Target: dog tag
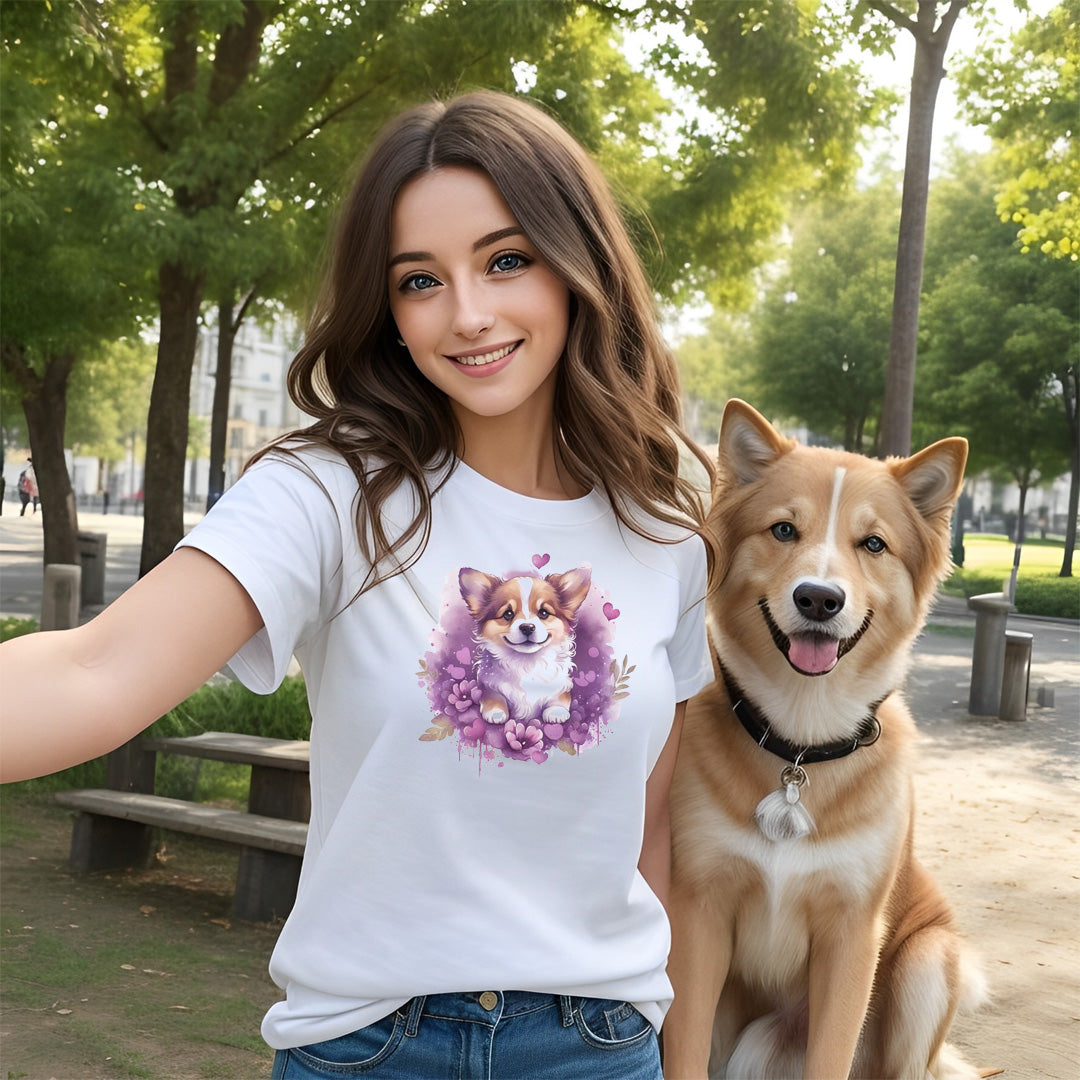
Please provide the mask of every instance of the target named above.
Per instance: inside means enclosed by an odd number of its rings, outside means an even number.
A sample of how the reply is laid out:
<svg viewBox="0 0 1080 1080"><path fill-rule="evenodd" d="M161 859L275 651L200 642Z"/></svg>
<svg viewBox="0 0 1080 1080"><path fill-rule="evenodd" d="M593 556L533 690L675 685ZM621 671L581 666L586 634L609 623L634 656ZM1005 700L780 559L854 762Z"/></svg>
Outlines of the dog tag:
<svg viewBox="0 0 1080 1080"><path fill-rule="evenodd" d="M801 839L813 832L815 827L812 819L801 802L801 787L809 781L804 769L798 765L792 765L785 768L780 776L781 788L769 794L759 803L754 816L760 831L769 839L775 842Z"/></svg>

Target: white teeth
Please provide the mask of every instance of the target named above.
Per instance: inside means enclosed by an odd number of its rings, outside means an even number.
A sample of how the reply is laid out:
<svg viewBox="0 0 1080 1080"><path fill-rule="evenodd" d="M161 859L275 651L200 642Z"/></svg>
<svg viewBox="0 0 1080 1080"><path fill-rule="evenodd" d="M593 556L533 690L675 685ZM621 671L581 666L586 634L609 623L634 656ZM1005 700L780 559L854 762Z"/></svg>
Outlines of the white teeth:
<svg viewBox="0 0 1080 1080"><path fill-rule="evenodd" d="M508 355L516 347L516 343L490 352L472 356L456 357L454 358L456 362L468 366L484 366L497 361Z"/></svg>

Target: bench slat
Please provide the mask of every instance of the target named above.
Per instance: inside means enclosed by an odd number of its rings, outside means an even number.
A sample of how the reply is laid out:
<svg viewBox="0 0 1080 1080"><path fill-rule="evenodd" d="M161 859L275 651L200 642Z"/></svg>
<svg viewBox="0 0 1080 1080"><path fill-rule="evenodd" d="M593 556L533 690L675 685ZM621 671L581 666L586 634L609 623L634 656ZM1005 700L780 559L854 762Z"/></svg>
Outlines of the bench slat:
<svg viewBox="0 0 1080 1080"><path fill-rule="evenodd" d="M141 740L144 749L246 764L266 766L302 771L309 771L309 741L283 739L228 732L206 732L199 735L186 737L155 737Z"/></svg>
<svg viewBox="0 0 1080 1080"><path fill-rule="evenodd" d="M307 823L270 817L143 793L88 789L57 792L55 798L60 805L88 813L120 818L236 844L261 848L298 856L303 854L307 831Z"/></svg>

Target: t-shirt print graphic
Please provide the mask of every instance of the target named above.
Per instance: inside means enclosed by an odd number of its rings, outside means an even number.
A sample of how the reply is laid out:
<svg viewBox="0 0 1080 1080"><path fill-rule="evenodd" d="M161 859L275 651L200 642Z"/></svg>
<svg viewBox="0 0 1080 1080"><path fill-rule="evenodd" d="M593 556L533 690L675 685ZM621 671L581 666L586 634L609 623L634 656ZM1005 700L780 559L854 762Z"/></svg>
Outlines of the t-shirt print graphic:
<svg viewBox="0 0 1080 1080"><path fill-rule="evenodd" d="M544 763L555 750L573 756L600 743L627 693L633 668L626 656L617 661L613 643L620 611L593 581L587 563L562 572L541 574L551 561L548 554L532 555L533 569L497 573L466 566L449 575L444 592L439 625L432 631L431 648L421 660L417 679L426 690L435 720L418 739L430 742L457 736L459 753L503 766L505 759Z"/></svg>

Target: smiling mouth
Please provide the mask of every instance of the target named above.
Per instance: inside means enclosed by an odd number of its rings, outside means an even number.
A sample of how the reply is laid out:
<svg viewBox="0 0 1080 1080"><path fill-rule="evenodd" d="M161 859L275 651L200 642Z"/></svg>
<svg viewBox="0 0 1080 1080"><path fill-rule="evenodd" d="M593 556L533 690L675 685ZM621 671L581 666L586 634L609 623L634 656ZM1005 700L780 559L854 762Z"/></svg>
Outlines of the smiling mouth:
<svg viewBox="0 0 1080 1080"><path fill-rule="evenodd" d="M469 355L454 356L448 357L454 362L465 366L476 367L486 366L496 362L506 357L520 345L522 341L518 341L487 352Z"/></svg>
<svg viewBox="0 0 1080 1080"><path fill-rule="evenodd" d="M758 603L775 645L783 654L791 667L801 674L813 677L826 674L833 669L839 660L854 647L869 627L874 611L869 611L860 627L850 637L842 639L818 632L795 634L789 636L782 631L774 620L766 599L760 598Z"/></svg>

